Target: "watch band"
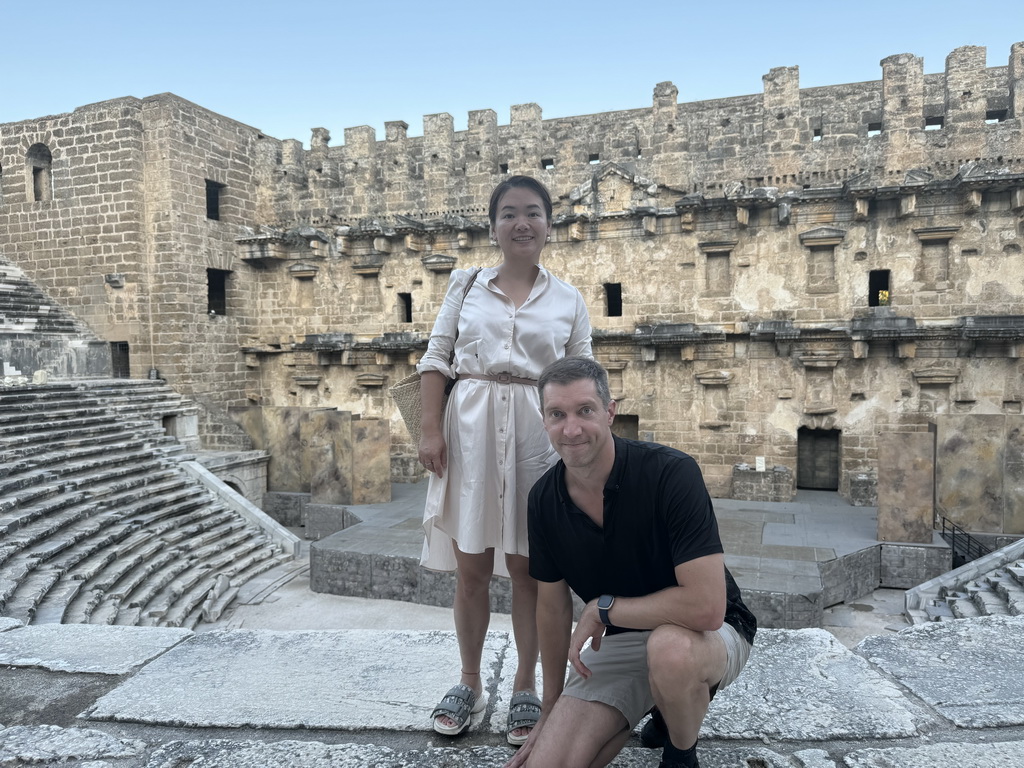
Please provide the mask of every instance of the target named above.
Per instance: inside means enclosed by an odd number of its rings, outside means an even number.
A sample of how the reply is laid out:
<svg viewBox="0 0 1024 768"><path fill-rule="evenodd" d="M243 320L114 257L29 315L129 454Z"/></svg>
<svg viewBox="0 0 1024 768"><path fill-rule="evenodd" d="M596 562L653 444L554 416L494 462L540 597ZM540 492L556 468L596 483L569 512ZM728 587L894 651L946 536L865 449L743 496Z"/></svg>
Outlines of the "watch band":
<svg viewBox="0 0 1024 768"><path fill-rule="evenodd" d="M615 601L615 597L613 595L605 594L599 597L597 605L600 621L607 627L613 626L608 613L612 607Z"/></svg>

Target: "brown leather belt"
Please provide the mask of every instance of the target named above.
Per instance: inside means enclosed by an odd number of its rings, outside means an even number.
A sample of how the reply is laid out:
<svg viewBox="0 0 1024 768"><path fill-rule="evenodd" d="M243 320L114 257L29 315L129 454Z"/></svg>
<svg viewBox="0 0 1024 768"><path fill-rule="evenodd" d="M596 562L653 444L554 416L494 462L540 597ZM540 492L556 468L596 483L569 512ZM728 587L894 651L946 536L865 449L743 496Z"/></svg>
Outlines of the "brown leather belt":
<svg viewBox="0 0 1024 768"><path fill-rule="evenodd" d="M513 383L534 386L538 384L537 380L513 376L507 373L501 373L494 375L460 374L456 377L460 380L465 379L472 379L488 381L493 381L506 384Z"/></svg>

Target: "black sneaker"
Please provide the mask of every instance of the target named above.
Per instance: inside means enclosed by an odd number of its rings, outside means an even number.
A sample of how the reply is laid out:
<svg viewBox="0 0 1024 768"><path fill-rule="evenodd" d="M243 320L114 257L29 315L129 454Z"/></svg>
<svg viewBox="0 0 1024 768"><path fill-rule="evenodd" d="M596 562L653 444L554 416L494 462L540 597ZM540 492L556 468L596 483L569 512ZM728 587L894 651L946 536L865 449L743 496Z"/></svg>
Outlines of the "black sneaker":
<svg viewBox="0 0 1024 768"><path fill-rule="evenodd" d="M641 744L645 747L650 748L663 748L668 740L668 733L666 724L658 709L655 707L651 712L651 718L646 722L641 730L640 737Z"/></svg>

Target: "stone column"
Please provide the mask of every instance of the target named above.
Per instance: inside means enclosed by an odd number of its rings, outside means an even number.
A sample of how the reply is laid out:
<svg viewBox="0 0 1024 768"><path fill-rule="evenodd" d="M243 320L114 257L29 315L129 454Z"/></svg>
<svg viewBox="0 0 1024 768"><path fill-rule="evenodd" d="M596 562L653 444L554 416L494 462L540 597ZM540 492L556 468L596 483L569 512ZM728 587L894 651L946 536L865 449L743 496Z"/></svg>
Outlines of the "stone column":
<svg viewBox="0 0 1024 768"><path fill-rule="evenodd" d="M794 66L774 68L762 78L764 86L763 103L763 144L768 152L785 152L800 148L804 138L809 145L811 137L801 135L808 128L803 123L800 105L799 68ZM780 173L790 173L788 169Z"/></svg>
<svg viewBox="0 0 1024 768"><path fill-rule="evenodd" d="M962 124L967 131L979 132L979 127L984 121L987 107L985 90L986 74L986 48L978 46L965 46L956 49L947 56L945 74L945 122L944 129L956 129Z"/></svg>
<svg viewBox="0 0 1024 768"><path fill-rule="evenodd" d="M466 161L467 191L471 205L482 205L486 206L491 189L495 183L499 160L497 155L498 145L497 112L490 109L472 111L468 112L468 137L465 143Z"/></svg>
<svg viewBox="0 0 1024 768"><path fill-rule="evenodd" d="M450 207L449 199L453 191L448 188L451 184L454 166L454 126L452 117L448 112L424 116L423 161L423 173L425 192L425 206L428 211L440 211Z"/></svg>
<svg viewBox="0 0 1024 768"><path fill-rule="evenodd" d="M510 126L513 133L509 143L511 152L509 167L509 173L537 176L540 168L541 139L541 120L542 114L540 106L534 103L512 105Z"/></svg>
<svg viewBox="0 0 1024 768"><path fill-rule="evenodd" d="M909 54L899 54L882 59L882 120L883 136L887 144L890 167L902 168L913 167L924 164L923 147L915 139L924 126L924 82L923 59Z"/></svg>
<svg viewBox="0 0 1024 768"><path fill-rule="evenodd" d="M1008 65L1009 95L1010 108L1008 118L1024 119L1024 42L1019 42L1012 45Z"/></svg>

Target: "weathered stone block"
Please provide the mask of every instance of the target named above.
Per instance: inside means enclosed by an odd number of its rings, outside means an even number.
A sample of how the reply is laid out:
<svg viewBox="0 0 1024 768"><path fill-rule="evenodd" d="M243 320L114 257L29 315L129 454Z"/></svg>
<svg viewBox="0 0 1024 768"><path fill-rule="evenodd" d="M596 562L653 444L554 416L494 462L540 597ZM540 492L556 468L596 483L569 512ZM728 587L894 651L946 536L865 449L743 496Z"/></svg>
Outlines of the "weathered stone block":
<svg viewBox="0 0 1024 768"><path fill-rule="evenodd" d="M930 433L894 433L879 436L878 505L878 529L877 538L882 541L931 543L933 527L934 439Z"/></svg>

